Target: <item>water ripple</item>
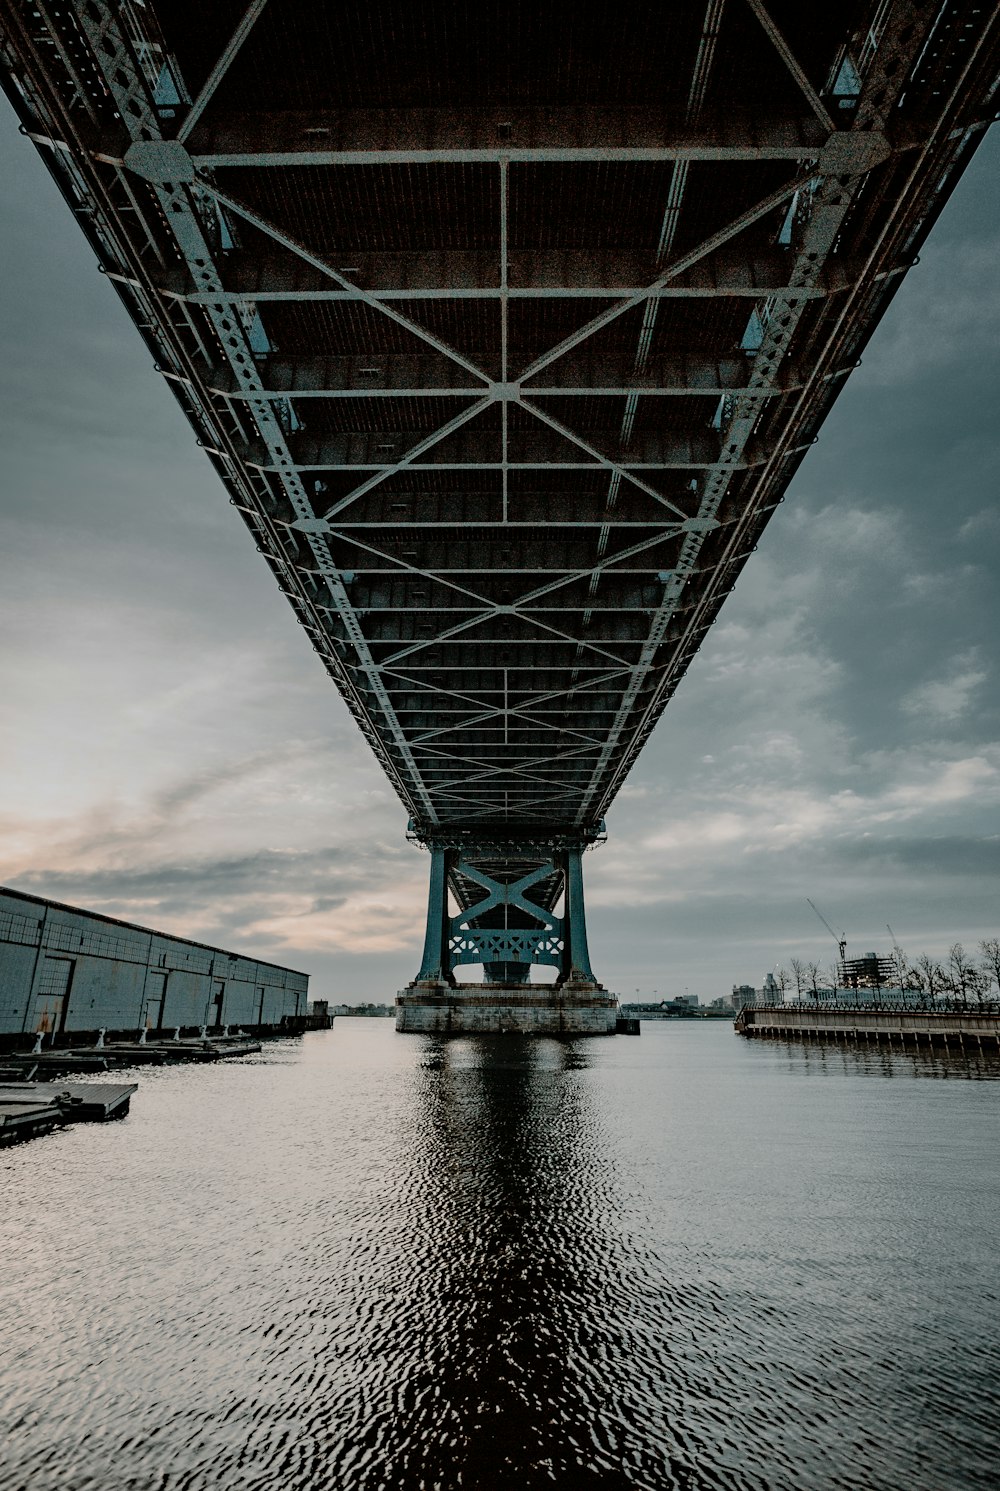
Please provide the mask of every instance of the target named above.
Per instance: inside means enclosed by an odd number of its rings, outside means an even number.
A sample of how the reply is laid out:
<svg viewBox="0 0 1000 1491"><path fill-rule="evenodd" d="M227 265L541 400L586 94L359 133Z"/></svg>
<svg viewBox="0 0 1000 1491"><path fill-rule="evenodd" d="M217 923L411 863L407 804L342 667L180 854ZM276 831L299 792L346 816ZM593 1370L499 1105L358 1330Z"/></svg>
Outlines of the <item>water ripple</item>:
<svg viewBox="0 0 1000 1491"><path fill-rule="evenodd" d="M335 1031L273 1046L259 1058L216 1069L144 1069L131 1117L119 1125L70 1129L2 1154L3 1337L0 1484L4 1491L280 1491L547 1487L641 1491L945 1491L996 1486L1000 1328L993 1250L1000 1226L997 1093L988 1059L742 1043L723 1025L646 1026L639 1041L399 1038L381 1021L338 1021Z"/></svg>

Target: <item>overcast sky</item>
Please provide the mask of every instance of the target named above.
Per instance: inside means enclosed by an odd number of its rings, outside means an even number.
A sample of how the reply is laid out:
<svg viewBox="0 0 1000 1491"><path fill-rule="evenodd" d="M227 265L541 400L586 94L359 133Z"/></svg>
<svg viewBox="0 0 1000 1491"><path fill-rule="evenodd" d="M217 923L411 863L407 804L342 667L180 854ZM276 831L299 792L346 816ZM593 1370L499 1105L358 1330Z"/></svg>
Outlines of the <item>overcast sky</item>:
<svg viewBox="0 0 1000 1491"><path fill-rule="evenodd" d="M0 882L308 970L314 997L390 999L418 967L428 858L404 843L405 815L336 694L54 186L4 103L0 119L2 281L0 655ZM905 284L609 817L610 842L586 858L592 960L606 985L630 997L693 992L708 1000L796 955L826 964L837 951L804 900L810 895L856 953L888 950L887 922L910 954L1000 934L1000 712L997 695L1000 525L1000 138L982 147Z"/></svg>

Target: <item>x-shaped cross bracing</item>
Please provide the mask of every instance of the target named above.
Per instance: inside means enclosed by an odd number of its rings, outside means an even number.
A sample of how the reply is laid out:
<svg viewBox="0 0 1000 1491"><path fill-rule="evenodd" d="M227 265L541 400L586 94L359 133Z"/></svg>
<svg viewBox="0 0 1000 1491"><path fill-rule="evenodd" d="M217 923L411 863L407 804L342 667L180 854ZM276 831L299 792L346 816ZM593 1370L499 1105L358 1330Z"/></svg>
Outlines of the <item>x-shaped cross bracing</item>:
<svg viewBox="0 0 1000 1491"><path fill-rule="evenodd" d="M513 378L509 364L509 186L511 153L498 152L501 371L498 379L444 339L399 310L377 290L363 288L333 264L219 186L210 175L196 170L183 147L264 8L264 0L252 1L172 141L163 141L155 111L143 132L135 128L128 110L143 90L130 80L122 114L135 136L125 164L151 182L162 200L167 222L187 197L189 222L196 218L201 205L211 198L232 216L240 217L337 288L337 293L370 307L458 367L479 386L465 407L436 429L424 433L399 459L379 467L317 516L303 490L301 466L266 402L272 398L259 379L243 380L238 398L244 398L274 459L264 469L276 471L290 496L296 515L290 526L302 532L330 591L333 611L343 618L347 644L354 647L412 781L422 787L420 766L409 753L413 746L502 718L536 731L562 733L531 712L542 703L578 694L594 680L580 684L575 675L569 689L540 688L531 701L502 709L451 689L441 691L453 700L463 699L472 712L463 718L408 740L385 690L385 679L406 679L399 665L444 643L475 639L475 629L507 615L530 628L538 645L570 643L583 655L615 665L603 681L626 680L616 716L605 738L580 812L584 819L604 792L608 764L625 740L644 679L659 670L663 691L670 671L658 658L668 618L675 612L685 582L695 565L706 534L717 526L716 513L762 407L761 401L777 390L776 376L795 322L813 292L818 269L805 264L800 253L786 290L775 292L776 314L747 386L726 397L721 459L714 462L693 461L703 472L696 486L697 514L693 519L633 466L613 458L548 411L536 396L545 391L535 380L554 363L593 338L616 319L644 303L647 307L636 355L637 370L648 353L660 290L795 196L820 199L823 176L843 172L857 179L880 158L874 134L882 123L863 97L856 118L864 121L862 130L839 130L761 0L747 1L829 139L817 147L816 162L684 255L671 258L670 249L684 193L689 160L699 158L696 152L677 150L660 243L664 266L655 279L636 291L618 296L605 311L534 359ZM363 541L355 527L337 526L337 517L377 487L411 467L496 404L501 411L502 522L507 523L510 462L508 412L513 405L579 449L591 465L608 471L608 520L600 530L597 561L583 569L567 568L556 578L508 603L499 603L452 579L439 567L414 565ZM475 613L445 627L435 636L414 639L376 660L345 586L345 577L333 563L327 545L328 538L379 557L399 571L430 580L468 598ZM663 575L663 591L638 658L622 656L615 646L575 634L553 621L538 601L583 577L589 580L589 600L595 598L600 574L667 539L681 538L681 552L671 571ZM624 483L651 498L677 521L662 523L654 537L609 557L606 552L613 521L610 514ZM696 121L704 94L724 0L708 0L688 101L688 122ZM98 59L107 74L124 62L128 71L127 46L116 36L113 11L92 0L80 22L98 37L103 53ZM474 780L487 782L503 776L530 779L530 768L555 759L536 755L506 768L487 767ZM811 259L822 267L838 225L824 202L825 224L810 242ZM229 298L217 272L209 288L220 304L210 305L200 296L213 323ZM627 447L641 388L627 397L620 447ZM591 754L592 737L577 733L585 743L560 754L562 762ZM177 240L189 264L196 235L189 230ZM698 617L693 617L672 656L680 660ZM294 577L297 556L285 553L273 558ZM434 687L427 679L408 681L425 694ZM591 610L574 603L564 610L582 610L586 627ZM886 26L904 30L903 11ZM534 465L572 468L572 463L549 461ZM411 662L407 671L420 672L420 664ZM444 793L451 783L441 783L435 790ZM841 194L849 204L853 187ZM93 17L100 11L104 16L98 27ZM875 55L880 66L885 47Z"/></svg>

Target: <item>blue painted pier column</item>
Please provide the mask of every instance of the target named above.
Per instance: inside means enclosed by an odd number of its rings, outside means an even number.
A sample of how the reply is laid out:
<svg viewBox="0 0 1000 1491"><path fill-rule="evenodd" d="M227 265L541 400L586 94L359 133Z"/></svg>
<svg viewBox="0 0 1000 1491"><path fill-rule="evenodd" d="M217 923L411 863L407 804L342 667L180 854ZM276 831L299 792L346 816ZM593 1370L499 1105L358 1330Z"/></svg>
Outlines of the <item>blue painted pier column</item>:
<svg viewBox="0 0 1000 1491"><path fill-rule="evenodd" d="M564 982L578 983L583 982L596 983L590 961L587 935L582 866L582 846L572 846L566 852L564 922L565 964Z"/></svg>
<svg viewBox="0 0 1000 1491"><path fill-rule="evenodd" d="M432 855L424 947L420 970L417 977L418 982L451 982L449 951L450 921L448 913L448 886L449 850L435 845L430 851Z"/></svg>
<svg viewBox="0 0 1000 1491"><path fill-rule="evenodd" d="M431 862L424 950L418 976L396 999L398 1031L454 1033L519 1031L543 1034L605 1034L615 1032L618 1001L597 982L590 964L581 860L584 843L568 833L558 841L497 836L473 841L471 835L449 845L429 843ZM482 965L486 976L483 983L458 983L455 974L463 964ZM531 968L546 965L559 971L556 983L531 983ZM459 909L450 915L449 891L453 893ZM562 901L561 915L554 909Z"/></svg>

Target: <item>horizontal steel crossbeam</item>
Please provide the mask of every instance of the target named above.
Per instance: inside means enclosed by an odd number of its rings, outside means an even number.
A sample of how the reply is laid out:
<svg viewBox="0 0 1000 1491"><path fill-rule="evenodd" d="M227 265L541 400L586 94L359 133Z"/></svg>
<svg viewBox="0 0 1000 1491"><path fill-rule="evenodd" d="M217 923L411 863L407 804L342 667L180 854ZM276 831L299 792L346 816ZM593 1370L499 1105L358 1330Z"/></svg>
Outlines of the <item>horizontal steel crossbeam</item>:
<svg viewBox="0 0 1000 1491"><path fill-rule="evenodd" d="M523 77L505 76L501 103L488 47L467 78L450 53L453 17L434 62L395 57L374 28L333 58L325 21L298 0L252 0L203 36L170 0L73 0L65 7L0 0L0 61L25 130L37 143L303 627L422 834L504 824L583 840L601 818L699 646L942 201L975 147L1000 65L1000 16L971 3L871 2L855 19L817 13L802 30L765 0L706 0L698 14L662 13L670 60L596 59L587 107L567 107L555 83L562 62L540 55ZM489 957L507 965L525 928L465 928L490 938ZM288 65L304 20L318 52Z"/></svg>

